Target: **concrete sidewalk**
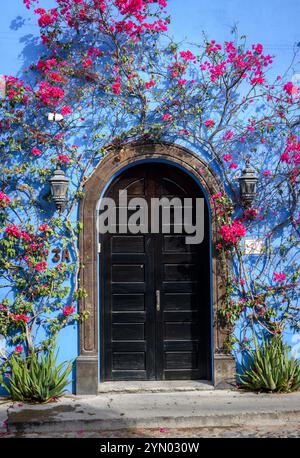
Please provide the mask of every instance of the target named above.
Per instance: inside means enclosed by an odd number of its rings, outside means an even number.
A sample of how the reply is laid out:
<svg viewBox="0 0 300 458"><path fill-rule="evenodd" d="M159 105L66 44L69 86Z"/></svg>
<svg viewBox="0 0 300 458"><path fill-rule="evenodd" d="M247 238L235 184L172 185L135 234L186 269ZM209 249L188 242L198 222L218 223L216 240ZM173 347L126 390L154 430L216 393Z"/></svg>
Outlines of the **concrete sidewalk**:
<svg viewBox="0 0 300 458"><path fill-rule="evenodd" d="M119 430L137 428L174 428L231 427L247 425L269 425L274 423L285 425L289 422L298 423L300 428L300 392L296 393L279 395L244 393L245 392L208 390L200 391L149 393L148 392L127 394L115 393L101 394L97 396L67 396L54 403L43 405L34 405L15 403L0 403L0 417L3 423L2 430L11 433L42 433L59 432L78 431L82 430L89 431Z"/></svg>

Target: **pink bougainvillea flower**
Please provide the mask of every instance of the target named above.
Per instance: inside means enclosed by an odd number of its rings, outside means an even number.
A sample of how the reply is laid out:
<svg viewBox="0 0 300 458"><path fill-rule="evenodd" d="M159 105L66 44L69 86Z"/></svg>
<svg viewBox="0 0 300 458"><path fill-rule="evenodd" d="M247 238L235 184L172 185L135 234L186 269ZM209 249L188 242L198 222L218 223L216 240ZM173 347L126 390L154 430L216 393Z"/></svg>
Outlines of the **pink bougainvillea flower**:
<svg viewBox="0 0 300 458"><path fill-rule="evenodd" d="M196 56L193 55L191 51L187 50L188 51L182 51L180 52L180 56L183 60L188 61L196 61Z"/></svg>
<svg viewBox="0 0 300 458"><path fill-rule="evenodd" d="M217 44L215 40L212 40L211 42L207 44L206 51L208 53L216 52L222 50L222 46L219 44Z"/></svg>
<svg viewBox="0 0 300 458"><path fill-rule="evenodd" d="M55 107L59 104L60 101L64 99L64 94L65 96L64 90L60 88L57 86L53 86L48 83L49 82L43 81L40 84L38 93L37 94L45 105Z"/></svg>
<svg viewBox="0 0 300 458"><path fill-rule="evenodd" d="M120 93L121 85L120 80L120 76L116 76L115 81L115 82L112 86L113 93L116 95L119 95Z"/></svg>
<svg viewBox="0 0 300 458"><path fill-rule="evenodd" d="M222 193L220 191L219 193L212 195L212 199L214 199L214 200L219 198L222 197Z"/></svg>
<svg viewBox="0 0 300 458"><path fill-rule="evenodd" d="M112 89L115 95L119 95L120 94L121 84L119 83L114 83L112 87Z"/></svg>
<svg viewBox="0 0 300 458"><path fill-rule="evenodd" d="M288 140L287 142L287 146L285 152L290 153L295 153L300 152L300 140L296 135L292 135Z"/></svg>
<svg viewBox="0 0 300 458"><path fill-rule="evenodd" d="M92 66L93 63L92 59L88 58L87 58L83 60L82 64L85 69L86 69Z"/></svg>
<svg viewBox="0 0 300 458"><path fill-rule="evenodd" d="M10 200L8 196L2 191L0 191L0 208L5 208L9 204Z"/></svg>
<svg viewBox="0 0 300 458"><path fill-rule="evenodd" d="M171 73L171 78L173 79L179 76L179 75L183 75L184 71L185 73L186 67L185 69L185 64L178 62L175 63L171 65L173 66L170 67Z"/></svg>
<svg viewBox="0 0 300 458"><path fill-rule="evenodd" d="M45 62L46 69L50 70L52 68L58 65L58 63L57 59L53 57L54 58L47 59Z"/></svg>
<svg viewBox="0 0 300 458"><path fill-rule="evenodd" d="M223 139L223 140L227 141L231 139L233 136L234 135L232 131L230 130L229 130L224 134Z"/></svg>
<svg viewBox="0 0 300 458"><path fill-rule="evenodd" d="M9 236L11 236L17 238L21 238L22 234L22 231L15 225L11 224L5 229L5 233Z"/></svg>
<svg viewBox="0 0 300 458"><path fill-rule="evenodd" d="M63 106L61 109L61 113L64 117L65 116L72 113L72 110L70 106Z"/></svg>
<svg viewBox="0 0 300 458"><path fill-rule="evenodd" d="M31 7L33 3L39 3L39 0L23 0L23 2L27 9L31 9L29 8Z"/></svg>
<svg viewBox="0 0 300 458"><path fill-rule="evenodd" d="M158 4L162 7L163 7L163 8L167 6L167 1L165 0L157 0Z"/></svg>
<svg viewBox="0 0 300 458"><path fill-rule="evenodd" d="M26 241L28 242L31 241L31 236L25 231L21 231L21 238Z"/></svg>
<svg viewBox="0 0 300 458"><path fill-rule="evenodd" d="M150 89L149 88L154 86L155 84L154 80L151 79L149 82L145 82L145 85L146 89Z"/></svg>
<svg viewBox="0 0 300 458"><path fill-rule="evenodd" d="M226 225L228 224L221 226L221 227L219 231L222 238L226 243L230 244L234 244L238 243L241 238L242 237L246 235L246 230L242 223L239 221L233 221L231 225Z"/></svg>
<svg viewBox="0 0 300 458"><path fill-rule="evenodd" d="M42 261L38 263L37 263L35 267L36 270L40 272L44 272L46 270L47 266L47 262L46 261Z"/></svg>
<svg viewBox="0 0 300 458"><path fill-rule="evenodd" d="M293 159L295 166L299 166L300 164L300 153L296 153L293 155Z"/></svg>
<svg viewBox="0 0 300 458"><path fill-rule="evenodd" d="M44 232L49 230L50 228L48 224L44 223L42 225L41 223L38 229L40 232Z"/></svg>
<svg viewBox="0 0 300 458"><path fill-rule="evenodd" d="M286 83L283 87L283 89L288 95L292 95L293 93L294 86L292 82L290 82Z"/></svg>
<svg viewBox="0 0 300 458"><path fill-rule="evenodd" d="M228 55L230 61L231 63L236 56L237 52L237 50L233 42L225 42L225 49Z"/></svg>
<svg viewBox="0 0 300 458"><path fill-rule="evenodd" d="M188 130L186 129L182 129L178 131L178 134L182 136L184 135L189 136L190 134Z"/></svg>
<svg viewBox="0 0 300 458"><path fill-rule="evenodd" d="M204 123L207 128L210 128L214 126L215 124L214 120L210 119L209 119L204 122Z"/></svg>
<svg viewBox="0 0 300 458"><path fill-rule="evenodd" d="M230 162L232 159L232 154L224 154L223 156L223 160L226 162Z"/></svg>
<svg viewBox="0 0 300 458"><path fill-rule="evenodd" d="M59 162L64 163L69 163L71 160L69 156L65 154L61 154L57 156L59 157L58 158Z"/></svg>
<svg viewBox="0 0 300 458"><path fill-rule="evenodd" d="M225 62L221 62L220 64L213 66L210 67L211 81L214 82L221 76L226 73L227 67L226 69L226 64Z"/></svg>
<svg viewBox="0 0 300 458"><path fill-rule="evenodd" d="M101 52L99 48L95 47L91 47L90 49L89 47L88 54L90 57L95 56L97 57L101 55Z"/></svg>
<svg viewBox="0 0 300 458"><path fill-rule="evenodd" d="M185 79L181 79L179 80L178 81L178 85L182 85L181 86L185 84L186 84L187 80Z"/></svg>
<svg viewBox="0 0 300 458"><path fill-rule="evenodd" d="M261 85L265 82L265 78L261 77L263 76L257 76L259 77L255 77L251 79L250 80L250 84L253 85L257 85L255 84Z"/></svg>
<svg viewBox="0 0 300 458"><path fill-rule="evenodd" d="M263 171L263 176L271 176L271 171L267 169Z"/></svg>
<svg viewBox="0 0 300 458"><path fill-rule="evenodd" d="M259 43L260 44L252 45L252 48L256 54L260 54L258 55L262 54L263 50L263 45Z"/></svg>
<svg viewBox="0 0 300 458"><path fill-rule="evenodd" d="M29 317L22 313L20 314L18 314L12 315L12 318L16 321L21 321L27 323L29 321Z"/></svg>
<svg viewBox="0 0 300 458"><path fill-rule="evenodd" d="M258 213L259 213L257 208L249 208L251 209L247 209L244 211L241 219L245 221L253 220L258 217Z"/></svg>
<svg viewBox="0 0 300 458"><path fill-rule="evenodd" d="M133 15L137 14L141 11L144 6L144 1L142 0L118 0L116 1L116 5L121 13L121 14L125 15L130 14L128 15Z"/></svg>
<svg viewBox="0 0 300 458"><path fill-rule="evenodd" d="M273 280L279 283L283 282L286 278L286 275L284 273L280 272L278 273L274 272L273 276Z"/></svg>
<svg viewBox="0 0 300 458"><path fill-rule="evenodd" d="M35 9L35 13L40 15L39 19L38 20L38 24L41 28L49 26L55 24L58 18L58 13L56 8L54 8L46 12L46 10L42 8Z"/></svg>
<svg viewBox="0 0 300 458"><path fill-rule="evenodd" d="M64 82L64 78L57 72L52 71L48 73L47 74L48 78L52 80L53 81L60 82Z"/></svg>
<svg viewBox="0 0 300 458"><path fill-rule="evenodd" d="M20 345L17 345L15 348L15 352L18 353L22 353L23 349L24 348Z"/></svg>
<svg viewBox="0 0 300 458"><path fill-rule="evenodd" d="M231 164L230 162L229 169L237 169L238 167L238 165L236 163L232 162Z"/></svg>
<svg viewBox="0 0 300 458"><path fill-rule="evenodd" d="M170 114L166 113L162 115L163 122L164 121L168 121L172 119L172 115Z"/></svg>
<svg viewBox="0 0 300 458"><path fill-rule="evenodd" d="M67 317L68 316L74 313L75 309L75 308L69 305L67 306L65 306L63 310L63 315Z"/></svg>
<svg viewBox="0 0 300 458"><path fill-rule="evenodd" d="M280 158L281 162L286 162L287 164L291 163L291 159L289 153L287 152L283 152L285 153L281 154Z"/></svg>
<svg viewBox="0 0 300 458"><path fill-rule="evenodd" d="M42 151L36 147L33 147L31 151L31 153L35 156L40 156L42 153Z"/></svg>

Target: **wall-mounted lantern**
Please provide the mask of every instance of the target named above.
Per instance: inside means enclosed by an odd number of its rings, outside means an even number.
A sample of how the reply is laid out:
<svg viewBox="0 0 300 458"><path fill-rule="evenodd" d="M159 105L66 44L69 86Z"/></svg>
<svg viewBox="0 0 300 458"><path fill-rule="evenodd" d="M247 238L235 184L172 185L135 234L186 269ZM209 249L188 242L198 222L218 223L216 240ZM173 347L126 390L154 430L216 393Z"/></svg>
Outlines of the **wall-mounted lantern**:
<svg viewBox="0 0 300 458"><path fill-rule="evenodd" d="M239 179L240 193L241 200L244 207L250 207L256 195L257 191L257 186L258 178L255 174L255 170L250 166L250 158L247 158L245 168L242 175Z"/></svg>
<svg viewBox="0 0 300 458"><path fill-rule="evenodd" d="M62 171L58 166L49 180L50 185L51 189L51 195L57 209L60 211L63 209L67 201L67 195L69 180L66 176L63 170Z"/></svg>

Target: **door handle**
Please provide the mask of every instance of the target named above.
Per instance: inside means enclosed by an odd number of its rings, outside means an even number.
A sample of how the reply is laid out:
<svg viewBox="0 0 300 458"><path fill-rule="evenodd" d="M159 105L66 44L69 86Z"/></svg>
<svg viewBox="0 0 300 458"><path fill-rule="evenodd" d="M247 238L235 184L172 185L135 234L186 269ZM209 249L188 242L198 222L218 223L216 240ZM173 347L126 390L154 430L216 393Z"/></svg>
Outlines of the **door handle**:
<svg viewBox="0 0 300 458"><path fill-rule="evenodd" d="M156 311L159 312L160 310L160 290L156 290Z"/></svg>

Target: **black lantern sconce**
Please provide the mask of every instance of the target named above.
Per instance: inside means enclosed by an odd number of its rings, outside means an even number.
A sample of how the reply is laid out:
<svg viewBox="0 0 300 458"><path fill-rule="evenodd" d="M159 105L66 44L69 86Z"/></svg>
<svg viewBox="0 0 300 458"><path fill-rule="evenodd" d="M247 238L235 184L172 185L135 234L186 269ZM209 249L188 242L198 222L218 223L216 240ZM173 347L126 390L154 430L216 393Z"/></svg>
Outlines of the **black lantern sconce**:
<svg viewBox="0 0 300 458"><path fill-rule="evenodd" d="M58 166L49 180L50 185L51 189L51 195L56 207L60 212L64 207L67 201L67 195L69 180L66 176L63 170L61 170Z"/></svg>
<svg viewBox="0 0 300 458"><path fill-rule="evenodd" d="M257 191L257 186L258 178L255 174L255 170L250 166L250 158L247 158L245 168L242 175L239 179L240 193L241 200L244 207L250 207L256 195Z"/></svg>

